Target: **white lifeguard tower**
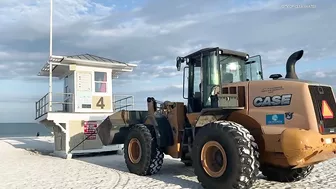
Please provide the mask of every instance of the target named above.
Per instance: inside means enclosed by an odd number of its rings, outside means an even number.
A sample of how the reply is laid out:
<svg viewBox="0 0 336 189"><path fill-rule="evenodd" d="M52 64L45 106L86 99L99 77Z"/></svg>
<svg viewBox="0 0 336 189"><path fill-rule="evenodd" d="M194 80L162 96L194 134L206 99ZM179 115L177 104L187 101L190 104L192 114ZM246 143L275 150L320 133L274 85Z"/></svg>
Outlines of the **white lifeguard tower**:
<svg viewBox="0 0 336 189"><path fill-rule="evenodd" d="M36 116L35 120L44 125L52 131L54 135L54 154L66 158L71 158L71 154L78 154L119 150L124 147L121 145L114 145L104 146L95 132L95 128L107 117L115 112L116 110L129 109L134 106L134 100L133 96L127 95L113 95L112 84L112 79L117 78L119 73L126 72L132 72L137 65L133 64L129 64L109 59L88 54L69 56L51 56L38 75L49 77L49 92L36 102ZM63 92L55 93L52 89L52 77L56 77L64 81Z"/></svg>

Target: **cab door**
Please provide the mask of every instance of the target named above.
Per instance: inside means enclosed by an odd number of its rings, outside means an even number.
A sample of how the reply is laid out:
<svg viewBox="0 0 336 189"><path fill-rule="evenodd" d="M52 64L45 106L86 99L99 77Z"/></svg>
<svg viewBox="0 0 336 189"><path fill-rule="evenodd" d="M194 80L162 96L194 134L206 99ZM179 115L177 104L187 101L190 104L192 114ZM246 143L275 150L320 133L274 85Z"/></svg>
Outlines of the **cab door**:
<svg viewBox="0 0 336 189"><path fill-rule="evenodd" d="M245 66L246 76L248 81L263 80L263 75L262 64L261 57L260 55L256 55L249 58L247 62L246 61Z"/></svg>

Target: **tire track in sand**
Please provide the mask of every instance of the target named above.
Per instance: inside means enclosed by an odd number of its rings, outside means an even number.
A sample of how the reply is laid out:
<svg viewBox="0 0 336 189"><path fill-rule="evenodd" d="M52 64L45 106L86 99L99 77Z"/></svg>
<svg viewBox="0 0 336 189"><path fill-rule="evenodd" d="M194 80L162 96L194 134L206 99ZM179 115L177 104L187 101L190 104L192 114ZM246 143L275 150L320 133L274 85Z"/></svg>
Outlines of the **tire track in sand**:
<svg viewBox="0 0 336 189"><path fill-rule="evenodd" d="M130 179L129 174L129 173L122 172L117 170L113 170L116 174L118 177L118 178L115 182L113 186L111 186L111 188L116 189L124 189L127 185L128 184Z"/></svg>

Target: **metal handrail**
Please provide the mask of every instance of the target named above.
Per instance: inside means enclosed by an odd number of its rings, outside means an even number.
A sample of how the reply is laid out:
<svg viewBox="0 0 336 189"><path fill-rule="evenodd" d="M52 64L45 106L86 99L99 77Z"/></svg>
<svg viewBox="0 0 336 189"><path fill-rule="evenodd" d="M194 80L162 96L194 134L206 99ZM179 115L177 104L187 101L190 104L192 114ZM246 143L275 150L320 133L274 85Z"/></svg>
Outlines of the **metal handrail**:
<svg viewBox="0 0 336 189"><path fill-rule="evenodd" d="M118 96L122 97L125 96L125 97L114 101L113 104L113 109L114 111L123 110L127 110L131 109L128 107L132 107L133 110L134 106L134 96L130 95L115 95L113 97L114 100ZM124 105L123 103L124 101Z"/></svg>
<svg viewBox="0 0 336 189"><path fill-rule="evenodd" d="M36 115L35 119L36 119L42 116L47 113L47 105L49 105L49 101L48 103L47 98L49 94L48 92L46 95L45 95L35 103L36 109L36 113L35 117Z"/></svg>
<svg viewBox="0 0 336 189"><path fill-rule="evenodd" d="M114 103L118 103L117 102L125 100L131 98L133 96L129 96L115 101L114 102Z"/></svg>
<svg viewBox="0 0 336 189"><path fill-rule="evenodd" d="M35 119L35 120L41 117L49 112L49 105L51 105L51 112L69 112L69 110L67 110L65 105L70 105L74 104L74 98L73 93L52 93L52 95L64 95L61 101L55 101L49 102L49 93L45 95L35 103L36 112ZM113 109L114 111L123 110L129 110L134 108L134 96L130 95L113 95L113 99L116 99L116 97L123 97L113 102ZM60 104L64 105L63 106L63 107L57 110L56 109L54 105L58 105ZM66 101L70 99L70 103Z"/></svg>
<svg viewBox="0 0 336 189"><path fill-rule="evenodd" d="M70 105L74 103L73 98L73 93L52 93L52 95L59 95L63 96L63 100L61 101L55 101L49 102L49 98L48 98L50 93L48 93L45 95L35 103L36 111L35 119L37 119L41 117L49 112L49 105L53 106L52 107L52 112L67 112L66 106L64 105ZM57 105L58 104L62 104L63 106L64 107L60 108L62 110L56 110L55 106L54 108L53 105L53 104ZM70 102L65 102L70 99L72 99ZM72 95L72 98L71 97Z"/></svg>

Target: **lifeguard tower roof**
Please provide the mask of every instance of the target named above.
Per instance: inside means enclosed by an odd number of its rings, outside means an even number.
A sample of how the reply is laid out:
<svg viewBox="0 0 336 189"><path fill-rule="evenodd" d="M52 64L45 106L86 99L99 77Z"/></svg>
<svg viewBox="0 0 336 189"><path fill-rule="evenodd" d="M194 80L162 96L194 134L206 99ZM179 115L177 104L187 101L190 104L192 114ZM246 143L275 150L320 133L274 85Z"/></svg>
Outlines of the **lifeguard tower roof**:
<svg viewBox="0 0 336 189"><path fill-rule="evenodd" d="M52 76L62 78L67 69L68 69L67 66L75 65L88 66L106 68L112 68L112 74L114 78L117 77L120 72L132 72L134 67L138 66L137 65L114 60L108 58L104 58L99 56L88 54L80 54L82 55L62 56L56 56L54 55L50 57L49 61L51 61L53 66L52 67ZM48 61L42 68L38 74L38 76L48 76L49 78L49 69L50 65Z"/></svg>

